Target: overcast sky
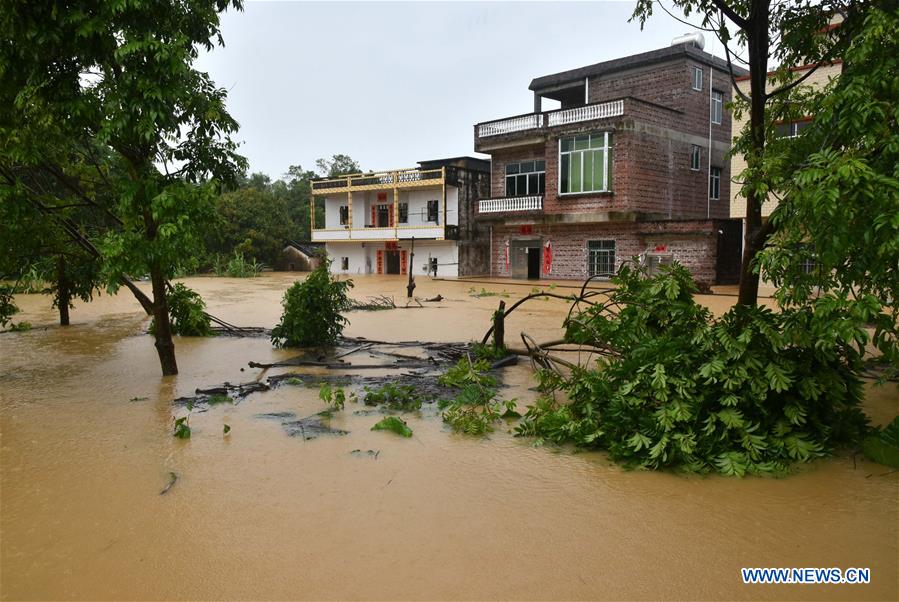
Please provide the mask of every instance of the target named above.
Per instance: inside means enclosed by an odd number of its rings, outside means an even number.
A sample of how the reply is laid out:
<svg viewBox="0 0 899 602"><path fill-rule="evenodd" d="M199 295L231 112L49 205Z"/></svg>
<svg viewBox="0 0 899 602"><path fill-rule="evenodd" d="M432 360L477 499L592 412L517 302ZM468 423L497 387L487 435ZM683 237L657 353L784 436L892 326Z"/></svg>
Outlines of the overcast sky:
<svg viewBox="0 0 899 602"><path fill-rule="evenodd" d="M314 159L340 153L349 154L367 170L413 167L420 160L473 154L473 123L532 111L533 97L527 86L536 77L670 45L671 38L691 30L657 9L642 32L638 23L627 23L635 2L363 2L248 2L242 13L231 11L221 16L225 46L201 57L197 67L210 73L218 85L229 89L229 110L241 125L237 138L252 170L280 178L291 164L314 170ZM706 35L706 49L721 56L724 51Z"/></svg>

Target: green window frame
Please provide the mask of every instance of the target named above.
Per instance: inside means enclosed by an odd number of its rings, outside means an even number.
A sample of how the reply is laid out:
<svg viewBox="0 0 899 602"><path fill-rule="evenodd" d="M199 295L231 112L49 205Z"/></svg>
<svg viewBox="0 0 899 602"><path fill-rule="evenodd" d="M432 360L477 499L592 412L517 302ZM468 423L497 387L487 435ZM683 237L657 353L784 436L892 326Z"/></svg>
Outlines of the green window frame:
<svg viewBox="0 0 899 602"><path fill-rule="evenodd" d="M559 139L559 195L599 192L608 192L611 188L611 152L612 136L610 132L602 132Z"/></svg>

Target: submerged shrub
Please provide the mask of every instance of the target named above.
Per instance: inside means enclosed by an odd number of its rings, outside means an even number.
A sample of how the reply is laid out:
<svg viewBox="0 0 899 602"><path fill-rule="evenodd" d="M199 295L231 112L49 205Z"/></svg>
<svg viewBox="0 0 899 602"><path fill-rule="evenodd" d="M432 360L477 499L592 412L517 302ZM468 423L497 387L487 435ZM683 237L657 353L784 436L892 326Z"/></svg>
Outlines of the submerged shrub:
<svg viewBox="0 0 899 602"><path fill-rule="evenodd" d="M365 405L374 406L383 405L392 410L407 411L412 411L419 410L422 406L422 398L418 395L414 386L410 385L398 385L388 382L376 388L364 387L364 401Z"/></svg>
<svg viewBox="0 0 899 602"><path fill-rule="evenodd" d="M280 322L272 331L271 340L276 347L286 347L328 345L336 342L348 321L340 312L348 310L350 306L350 301L346 291L354 285L351 280L341 281L332 277L329 271L330 261L323 257L318 267L304 280L293 284L285 294L282 303L284 309Z"/></svg>
<svg viewBox="0 0 899 602"><path fill-rule="evenodd" d="M0 327L5 327L10 322L13 315L19 311L18 307L15 305L11 288L4 286L0 286Z"/></svg>
<svg viewBox="0 0 899 602"><path fill-rule="evenodd" d="M387 430L407 438L412 437L413 432L403 420L395 416L388 416L376 423L371 429L372 431L379 430Z"/></svg>
<svg viewBox="0 0 899 602"><path fill-rule="evenodd" d="M615 351L597 362L595 369L578 370L555 385L567 394L570 404L544 398L529 409L517 432L556 442L608 450L613 459L634 467L657 468L669 467L698 472L715 471L732 476L784 471L789 464L826 455L838 446L857 442L865 429L865 418L859 408L863 390L859 376L867 335L863 327L871 316L824 297L812 305L776 313L766 308L736 306L718 320L692 299L696 289L688 271L679 265L663 266L658 275L648 277L644 269L624 266L614 280L619 287L610 295L621 308L617 316L595 306L569 319L565 338L576 343L600 345Z"/></svg>
<svg viewBox="0 0 899 602"><path fill-rule="evenodd" d="M169 310L171 328L173 334L185 336L214 336L209 317L205 312L205 303L199 294L181 283L177 283L166 291L166 298ZM150 334L155 334L155 319L150 325L149 330Z"/></svg>
<svg viewBox="0 0 899 602"><path fill-rule="evenodd" d="M441 400L437 405L442 411L442 418L454 431L472 435L483 435L494 430L494 425L503 415L503 407L507 407L507 412L514 409L514 401L503 403L496 400L497 392L495 379L486 372L490 369L490 363L483 359L472 362L469 357L463 357L443 375L438 379L441 385L452 387L458 390L455 398Z"/></svg>

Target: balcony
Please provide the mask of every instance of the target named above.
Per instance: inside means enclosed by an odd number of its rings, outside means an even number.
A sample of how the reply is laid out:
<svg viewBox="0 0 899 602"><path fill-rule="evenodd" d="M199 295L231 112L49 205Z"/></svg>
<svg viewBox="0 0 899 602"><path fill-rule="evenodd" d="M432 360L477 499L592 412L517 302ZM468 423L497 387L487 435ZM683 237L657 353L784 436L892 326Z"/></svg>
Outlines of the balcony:
<svg viewBox="0 0 899 602"><path fill-rule="evenodd" d="M541 134L548 128L583 122L605 119L625 115L625 98L613 101L585 105L569 109L564 109L524 115L481 123L475 126L476 140L476 150L480 150L480 143L483 139L515 133L530 133Z"/></svg>
<svg viewBox="0 0 899 602"><path fill-rule="evenodd" d="M349 227L318 229L313 229L311 233L313 242L336 242L343 241L350 242L383 241L391 241L403 239L430 239L441 240L445 238L444 226L439 225L431 226L407 226L385 227ZM445 226L450 229L453 226Z"/></svg>
<svg viewBox="0 0 899 602"><path fill-rule="evenodd" d="M414 188L434 186L442 186L445 178L445 168L424 170L415 168L363 174L355 174L338 178L312 181L312 195L319 195L374 190L382 190L398 188Z"/></svg>
<svg viewBox="0 0 899 602"><path fill-rule="evenodd" d="M479 200L478 205L478 212L482 214L495 213L532 211L543 210L543 195L534 195L533 196L511 197Z"/></svg>

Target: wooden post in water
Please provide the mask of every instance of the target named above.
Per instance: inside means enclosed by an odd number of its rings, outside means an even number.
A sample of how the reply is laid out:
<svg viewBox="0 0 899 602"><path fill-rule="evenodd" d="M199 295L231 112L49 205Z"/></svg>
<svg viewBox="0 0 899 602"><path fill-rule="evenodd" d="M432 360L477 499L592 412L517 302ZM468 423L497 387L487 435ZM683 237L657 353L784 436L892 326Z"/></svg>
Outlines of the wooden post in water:
<svg viewBox="0 0 899 602"><path fill-rule="evenodd" d="M407 298L410 299L413 297L413 292L416 285L415 284L413 275L414 255L414 235L411 240L411 246L409 258L409 262L407 268L409 279L407 287Z"/></svg>
<svg viewBox="0 0 899 602"><path fill-rule="evenodd" d="M504 348L504 325L505 301L501 300L499 303L499 308L494 314L493 344L495 349L500 349Z"/></svg>

